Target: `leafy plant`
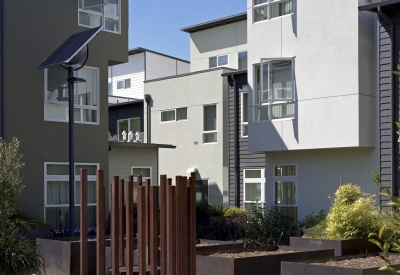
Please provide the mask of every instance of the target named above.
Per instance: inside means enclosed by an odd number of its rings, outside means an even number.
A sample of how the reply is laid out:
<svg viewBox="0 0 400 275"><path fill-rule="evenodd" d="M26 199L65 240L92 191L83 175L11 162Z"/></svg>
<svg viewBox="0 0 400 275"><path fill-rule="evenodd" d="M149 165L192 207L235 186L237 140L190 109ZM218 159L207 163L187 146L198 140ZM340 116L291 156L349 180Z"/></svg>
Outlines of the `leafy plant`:
<svg viewBox="0 0 400 275"><path fill-rule="evenodd" d="M204 224L198 224L196 234L198 239L222 240L223 241L235 241L244 237L245 233L245 228L247 220L245 215L240 216L232 217L212 217L209 222L210 223Z"/></svg>
<svg viewBox="0 0 400 275"><path fill-rule="evenodd" d="M18 275L33 274L31 273L42 274L44 266L44 261L33 243L19 236L20 230L27 227L29 223L18 218L20 211L19 197L23 188L19 174L19 169L25 165L21 160L22 155L18 153L19 145L19 141L14 137L9 144L0 138L0 274Z"/></svg>
<svg viewBox="0 0 400 275"><path fill-rule="evenodd" d="M242 208L236 207L231 207L233 208L229 208L225 211L224 216L229 217L234 217L244 215L246 214L246 210Z"/></svg>
<svg viewBox="0 0 400 275"><path fill-rule="evenodd" d="M326 222L326 215L327 215L325 210L320 210L317 215L314 215L314 212L305 216L305 218L299 223L299 227L304 228L316 229L317 230L325 228Z"/></svg>
<svg viewBox="0 0 400 275"><path fill-rule="evenodd" d="M210 203L211 204L206 203L206 204L197 205L196 208L196 216L199 217L223 217L225 213L227 210L226 208L220 205L216 206Z"/></svg>

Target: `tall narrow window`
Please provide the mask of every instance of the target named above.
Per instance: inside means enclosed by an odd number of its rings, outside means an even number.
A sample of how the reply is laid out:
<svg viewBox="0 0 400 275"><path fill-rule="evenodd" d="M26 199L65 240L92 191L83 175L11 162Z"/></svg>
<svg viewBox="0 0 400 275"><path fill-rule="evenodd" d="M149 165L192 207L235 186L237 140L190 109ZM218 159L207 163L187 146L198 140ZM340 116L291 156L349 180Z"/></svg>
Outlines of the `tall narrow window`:
<svg viewBox="0 0 400 275"><path fill-rule="evenodd" d="M241 109L242 111L241 117L242 121L242 125L241 129L242 133L242 137L247 137L248 135L248 93L242 93L242 101L241 99L242 107Z"/></svg>
<svg viewBox="0 0 400 275"><path fill-rule="evenodd" d="M208 205L208 180L206 179L199 179L201 180L196 180L196 204L201 205Z"/></svg>
<svg viewBox="0 0 400 275"><path fill-rule="evenodd" d="M203 106L203 143L216 143L217 141L217 105L207 105Z"/></svg>
<svg viewBox="0 0 400 275"><path fill-rule="evenodd" d="M123 141L123 131L124 133L124 130L127 135L131 130L135 136L136 132L140 132L139 133L141 132L140 118L138 117L134 118L126 119L122 120L118 120L118 141Z"/></svg>
<svg viewBox="0 0 400 275"><path fill-rule="evenodd" d="M45 179L44 218L46 223L50 224L53 229L60 230L67 228L69 205L69 165L66 163L45 163L45 173L44 177ZM89 224L95 224L95 208L96 204L95 197L96 192L95 188L96 178L96 171L99 167L99 164L77 163L75 165L75 195L74 193L75 203L74 201L76 212L79 212L80 202L80 169L88 169L88 214ZM76 222L80 219L77 216Z"/></svg>
<svg viewBox="0 0 400 275"><path fill-rule="evenodd" d="M297 206L297 194L296 190L297 186L297 169L296 165L275 165L274 172L275 201L278 205L285 206Z"/></svg>
<svg viewBox="0 0 400 275"><path fill-rule="evenodd" d="M262 206L265 202L265 169L247 169L243 170L243 174L244 173L243 177L244 187L243 186L244 192L244 209L250 209L254 205Z"/></svg>
<svg viewBox="0 0 400 275"><path fill-rule="evenodd" d="M238 69L241 70L247 70L247 51L243 51L245 52L239 52L238 55Z"/></svg>

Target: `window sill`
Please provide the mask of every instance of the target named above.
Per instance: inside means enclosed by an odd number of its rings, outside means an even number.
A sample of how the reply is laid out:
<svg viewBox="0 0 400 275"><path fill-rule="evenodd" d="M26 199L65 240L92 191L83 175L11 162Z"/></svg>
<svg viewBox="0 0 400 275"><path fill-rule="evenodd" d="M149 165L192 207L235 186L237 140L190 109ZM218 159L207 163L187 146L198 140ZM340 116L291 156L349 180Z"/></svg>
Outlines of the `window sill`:
<svg viewBox="0 0 400 275"><path fill-rule="evenodd" d="M269 19L267 19L259 21L253 21L253 25L266 22L272 21L278 19L280 19L286 17L292 16L295 13L291 13L291 14L284 15L282 16L276 17Z"/></svg>
<svg viewBox="0 0 400 275"><path fill-rule="evenodd" d="M117 34L121 34L121 32L111 31L103 28L101 31L112 33ZM78 22L78 26L89 28L94 28L99 26L91 26L80 24Z"/></svg>

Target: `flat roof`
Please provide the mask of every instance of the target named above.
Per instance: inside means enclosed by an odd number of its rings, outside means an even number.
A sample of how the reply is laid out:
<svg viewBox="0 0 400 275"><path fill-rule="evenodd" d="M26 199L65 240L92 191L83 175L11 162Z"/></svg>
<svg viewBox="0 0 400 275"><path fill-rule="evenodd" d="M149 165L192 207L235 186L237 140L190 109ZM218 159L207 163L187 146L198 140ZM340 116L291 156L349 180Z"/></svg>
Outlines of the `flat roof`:
<svg viewBox="0 0 400 275"><path fill-rule="evenodd" d="M137 103L145 101L143 99L131 98L127 97L115 96L110 96L109 94L108 99L108 105L111 106L127 104Z"/></svg>
<svg viewBox="0 0 400 275"><path fill-rule="evenodd" d="M240 71L235 71L222 74L220 75L223 77L233 75L247 74L247 70L238 70Z"/></svg>
<svg viewBox="0 0 400 275"><path fill-rule="evenodd" d="M135 47L137 48L130 49L128 50L128 54L131 55L140 53L145 52L149 52L163 56L174 59L190 64L190 62L186 60L175 57L168 55L155 51L140 47Z"/></svg>
<svg viewBox="0 0 400 275"><path fill-rule="evenodd" d="M126 147L132 147L151 148L167 148L172 149L176 148L176 146L167 144L146 143L132 142L123 142L113 141L109 141L109 145L111 146Z"/></svg>
<svg viewBox="0 0 400 275"><path fill-rule="evenodd" d="M220 26L237 22L247 20L247 12L243 12L238 14L214 20L209 21L202 23L186 27L180 29L181 31L189 33L192 33Z"/></svg>
<svg viewBox="0 0 400 275"><path fill-rule="evenodd" d="M359 11L367 11L376 12L378 7L382 7L394 5L400 3L400 0L386 0L378 2L362 5L361 5L358 7ZM374 0L370 1L373 2L374 2Z"/></svg>
<svg viewBox="0 0 400 275"><path fill-rule="evenodd" d="M232 68L226 67L216 67L218 68L214 68L206 70L197 71L184 74L175 75L161 78L144 81L144 83L147 83L159 81L170 79L183 77L197 74L211 72L211 71L215 71L225 69L234 71L238 71L237 70Z"/></svg>

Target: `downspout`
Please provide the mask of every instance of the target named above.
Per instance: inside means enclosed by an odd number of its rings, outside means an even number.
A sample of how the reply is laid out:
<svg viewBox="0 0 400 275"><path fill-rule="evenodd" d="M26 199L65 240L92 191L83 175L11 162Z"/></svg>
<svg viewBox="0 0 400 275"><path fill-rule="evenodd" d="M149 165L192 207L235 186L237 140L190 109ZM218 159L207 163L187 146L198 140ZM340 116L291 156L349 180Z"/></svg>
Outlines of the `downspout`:
<svg viewBox="0 0 400 275"><path fill-rule="evenodd" d="M147 124L146 128L147 132L147 143L150 144L151 142L151 137L150 120L150 95L148 94L146 94L144 95L147 106L147 121L146 119Z"/></svg>
<svg viewBox="0 0 400 275"><path fill-rule="evenodd" d="M238 135L238 119L239 115L238 108L238 101L236 85L236 80L234 76L235 75L231 75L231 79L233 83L233 87L234 109L234 161L234 187L235 193L234 191L235 199L235 205L236 207L240 207L240 200L239 195L240 193L238 189L240 188L240 184L239 157L239 146Z"/></svg>
<svg viewBox="0 0 400 275"><path fill-rule="evenodd" d="M393 75L394 67L394 48L395 42L394 23L392 19L388 16L382 12L380 5L377 10L380 17L381 17L390 24L391 44L391 58L390 63L391 73L390 71L391 79L391 104L392 130L391 151L392 149L391 155L392 153L391 164L392 168L391 175L391 190L394 195L396 195L395 184L395 175L396 171L395 166L395 144L396 140L395 138L396 134L395 123L395 111L394 78L394 73Z"/></svg>
<svg viewBox="0 0 400 275"><path fill-rule="evenodd" d="M4 22L4 0L1 0L1 8L0 6L1 12L1 16L0 14L1 20L1 24L0 22L1 28L1 50L0 48L1 54L1 60L0 69L1 73L0 78L0 115L1 119L0 124L1 125L0 130L0 137L4 139L5 139L4 124L5 119L4 118L4 105L5 107L4 100L4 67L5 69L4 62L4 51L5 47L4 38L4 29L5 31Z"/></svg>

